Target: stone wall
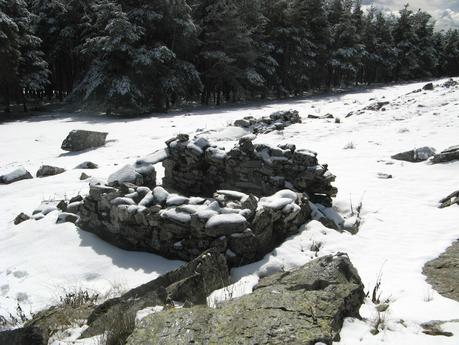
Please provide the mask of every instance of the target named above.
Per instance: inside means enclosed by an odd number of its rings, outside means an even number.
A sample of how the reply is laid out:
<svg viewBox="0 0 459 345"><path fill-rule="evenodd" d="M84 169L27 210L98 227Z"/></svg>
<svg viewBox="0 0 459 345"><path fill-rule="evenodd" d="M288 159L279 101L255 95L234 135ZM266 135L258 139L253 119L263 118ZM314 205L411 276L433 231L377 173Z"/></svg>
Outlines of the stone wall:
<svg viewBox="0 0 459 345"><path fill-rule="evenodd" d="M258 260L277 246L287 237L297 232L300 226L311 219L311 211L308 200L303 194L284 189L269 197L261 198L238 192L221 190L214 194L214 198L188 197L170 193L158 186L152 190L147 187L141 187L128 183L122 183L117 186L91 186L89 194L80 204L78 208L80 217L78 224L81 228L94 233L111 243L124 249L149 251L170 258L175 258L188 261L196 257L209 248L214 248L225 254L230 265L240 265Z"/></svg>
<svg viewBox="0 0 459 345"><path fill-rule="evenodd" d="M207 140L201 137L190 140L188 136L183 134L166 142L167 146L168 158L163 161L165 176L163 180L163 185L186 195L199 195L210 196L218 189L236 190L260 196L270 195L285 188L307 193L311 201L321 203L327 206L331 206L332 202L331 198L336 195L337 189L330 184L336 179L328 170L327 165L319 165L317 158L317 154L307 150L297 150L294 145L286 145L275 147L259 144L253 144L251 138L243 137L234 148L227 152L209 144Z"/></svg>

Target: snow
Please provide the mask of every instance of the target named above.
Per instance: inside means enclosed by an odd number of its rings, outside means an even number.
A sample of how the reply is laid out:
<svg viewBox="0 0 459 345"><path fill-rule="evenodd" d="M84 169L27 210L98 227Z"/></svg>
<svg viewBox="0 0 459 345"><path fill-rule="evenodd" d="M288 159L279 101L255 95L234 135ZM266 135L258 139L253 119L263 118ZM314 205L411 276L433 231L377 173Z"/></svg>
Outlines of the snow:
<svg viewBox="0 0 459 345"><path fill-rule="evenodd" d="M212 217L208 220L206 224L206 228L212 228L217 227L224 224L238 224L245 223L246 219L241 215L237 213L226 213L222 214L219 214Z"/></svg>
<svg viewBox="0 0 459 345"><path fill-rule="evenodd" d="M451 321L441 327L454 333L453 337L431 336L422 333L420 324L433 320L459 320L459 303L446 299L433 290L422 274L423 263L438 256L455 240L459 238L458 206L438 209L438 201L457 189L459 161L446 164L413 163L391 160L392 155L410 148L429 146L439 151L458 144L459 112L459 88L436 88L432 91L410 92L422 88L425 82L355 90L351 92L261 104L196 111L190 114L178 112L138 119L105 118L97 115L54 113L14 122L0 124L0 176L21 167L34 172L43 164L64 167L67 172L44 179L30 179L0 187L0 316L15 312L18 297L27 312L35 312L54 303L61 287L79 286L104 293L119 281L131 289L179 266L182 262L169 260L147 253L128 252L114 247L69 223L55 224L58 211L53 211L38 221L28 221L15 226L12 221L21 211L30 214L42 201L88 193L88 182L78 180L81 171L71 169L84 161L92 161L100 167L91 171L94 181L103 180L120 166L124 166L165 147L164 142L179 133L198 134L228 151L248 131L227 125L246 116L263 117L275 111L292 108L299 111L304 123L291 125L283 130L257 136L254 142L275 145L289 143L318 153L319 162L328 164L330 170L337 178L338 194L333 204L340 214L347 215L363 200L360 231L355 235L328 229L315 220L307 224L299 234L290 238L259 262L233 269L232 276L235 285L227 288L232 296L250 292L260 276L301 265L315 257L340 251L348 253L368 292L373 289L378 273L382 269L382 297L390 299L390 306L385 315L386 328L376 335L370 333L377 312L368 298L361 309L362 320L346 319L340 339L335 345L378 344L457 345L459 337L458 323ZM67 133L76 128L109 132L112 139L104 147L79 153L65 153L59 148ZM357 111L383 98L390 102L385 111L364 113L358 116L345 117L350 111ZM331 114L342 119L340 124L327 119L307 120L308 113ZM156 201L166 202L168 193L158 186L153 192ZM377 179L378 172L391 174L393 179ZM158 182L164 174L163 168L156 164ZM342 150L349 141L355 144L354 150ZM445 80L434 81L434 85L443 84ZM214 149L223 158L225 152Z"/></svg>
<svg viewBox="0 0 459 345"><path fill-rule="evenodd" d="M107 180L107 183L111 184L116 182L121 183L127 182L131 182L131 183L135 181L138 174L132 165L129 164L124 166L109 176Z"/></svg>

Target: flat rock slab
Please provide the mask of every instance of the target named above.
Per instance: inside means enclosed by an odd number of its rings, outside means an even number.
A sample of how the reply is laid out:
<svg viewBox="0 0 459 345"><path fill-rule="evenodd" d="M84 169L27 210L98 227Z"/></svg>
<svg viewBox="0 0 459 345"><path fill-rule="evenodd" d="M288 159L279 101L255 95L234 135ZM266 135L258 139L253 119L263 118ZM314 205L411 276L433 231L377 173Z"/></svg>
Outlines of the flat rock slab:
<svg viewBox="0 0 459 345"><path fill-rule="evenodd" d="M391 156L392 159L401 160L403 161L414 162L414 163L419 162L425 161L431 157L435 155L435 149L431 147L425 147L417 148L412 150L396 154L396 155Z"/></svg>
<svg viewBox="0 0 459 345"><path fill-rule="evenodd" d="M72 152L84 150L97 147L104 146L108 133L104 132L100 132L83 130L72 130L64 140L61 146L63 150Z"/></svg>
<svg viewBox="0 0 459 345"><path fill-rule="evenodd" d="M443 296L449 298L459 301L459 241L456 241L442 254L437 258L426 263L423 269L423 274L427 275L427 282L439 293Z"/></svg>
<svg viewBox="0 0 459 345"><path fill-rule="evenodd" d="M335 256L327 256L311 261L299 269L289 272L281 272L260 280L253 293L224 303L215 310L201 305L189 308L174 308L145 317L127 340L128 345L217 344L242 344L246 345L265 344L287 344L298 345L322 343L329 345L335 340L339 339L339 332L345 317L356 317L364 298L363 286L357 272L345 254Z"/></svg>
<svg viewBox="0 0 459 345"><path fill-rule="evenodd" d="M432 163L443 163L452 161L459 160L459 145L457 145L448 148L440 153L435 155L432 159Z"/></svg>

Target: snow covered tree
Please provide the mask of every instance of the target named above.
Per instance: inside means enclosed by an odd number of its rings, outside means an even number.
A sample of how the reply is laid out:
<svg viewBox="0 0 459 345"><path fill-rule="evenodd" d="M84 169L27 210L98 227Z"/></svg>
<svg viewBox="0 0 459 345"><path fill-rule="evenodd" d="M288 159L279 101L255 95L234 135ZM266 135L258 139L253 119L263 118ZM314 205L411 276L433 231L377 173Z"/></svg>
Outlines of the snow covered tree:
<svg viewBox="0 0 459 345"><path fill-rule="evenodd" d="M26 3L22 0L0 0L0 62L0 78L2 81L2 86L1 93L5 101L7 111L9 111L10 102L12 99L19 100L23 103L24 111L27 111L26 97L29 92L35 92L43 90L48 82L48 72L47 64L43 58L43 52L40 50L41 40L34 35L32 27L33 16L29 11Z"/></svg>
<svg viewBox="0 0 459 345"><path fill-rule="evenodd" d="M111 113L112 109L116 109L123 106L132 106L137 109L141 109L142 92L133 81L133 62L136 56L136 50L134 46L140 39L142 31L130 22L125 12L122 11L121 6L109 0L101 0L92 6L96 16L96 20L93 27L94 35L87 39L82 48L82 53L93 59L89 69L75 91L82 94L84 101L93 101L103 103L106 107L107 113Z"/></svg>

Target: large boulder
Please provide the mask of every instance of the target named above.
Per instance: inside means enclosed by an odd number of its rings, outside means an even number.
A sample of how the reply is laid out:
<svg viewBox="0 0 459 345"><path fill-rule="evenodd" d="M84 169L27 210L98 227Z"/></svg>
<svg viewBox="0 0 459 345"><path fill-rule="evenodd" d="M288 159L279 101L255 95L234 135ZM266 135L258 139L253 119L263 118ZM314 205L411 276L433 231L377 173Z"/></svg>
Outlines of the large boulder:
<svg viewBox="0 0 459 345"><path fill-rule="evenodd" d="M459 301L459 241L456 241L442 254L437 258L426 263L423 269L423 273L427 276L427 281L437 292L446 297Z"/></svg>
<svg viewBox="0 0 459 345"><path fill-rule="evenodd" d="M345 317L357 317L365 296L362 283L357 272L345 253L334 256L329 255L312 261L298 269L288 272L281 272L260 280L253 293L224 303L215 310L204 306L195 306L190 308L170 309L146 317L141 321L128 339L127 344L132 345L212 344L299 344L330 344L338 338Z"/></svg>
<svg viewBox="0 0 459 345"><path fill-rule="evenodd" d="M53 176L65 172L65 169L58 167L46 165L42 165L38 170L36 174L37 177L42 177Z"/></svg>
<svg viewBox="0 0 459 345"><path fill-rule="evenodd" d="M83 337L87 337L102 333L105 329L105 324L108 319L118 318L120 313L134 316L138 311L148 307L174 302L178 302L196 304L205 304L207 296L213 291L224 287L229 284L229 273L227 264L224 256L213 250L208 250L195 259L179 268L134 289L130 291L118 298L111 299L97 307L88 319L89 328L84 332Z"/></svg>
<svg viewBox="0 0 459 345"><path fill-rule="evenodd" d="M404 161L413 162L420 162L425 161L431 157L435 155L435 149L431 147L424 147L418 148L411 150L407 151L391 156L392 159L400 160Z"/></svg>
<svg viewBox="0 0 459 345"><path fill-rule="evenodd" d="M452 146L438 154L434 155L432 159L432 163L441 163L448 162L456 160L459 160L459 145L455 145L457 146Z"/></svg>
<svg viewBox="0 0 459 345"><path fill-rule="evenodd" d="M72 130L63 142L61 148L66 151L81 151L86 149L99 147L105 145L106 138L108 133L104 132L100 132L83 130Z"/></svg>
<svg viewBox="0 0 459 345"><path fill-rule="evenodd" d="M8 184L16 182L21 180L28 179L32 179L33 177L25 168L21 167L20 167L7 174L3 175L0 176L0 184Z"/></svg>

